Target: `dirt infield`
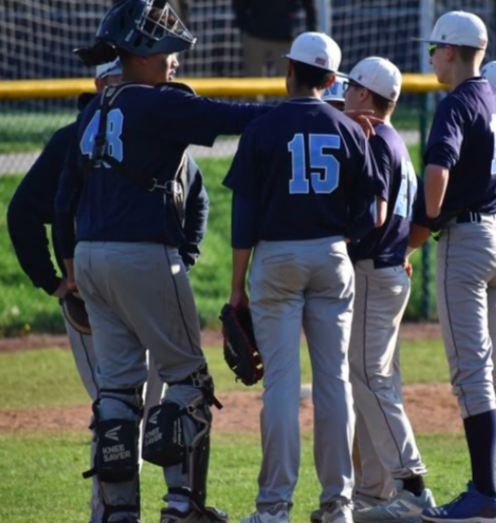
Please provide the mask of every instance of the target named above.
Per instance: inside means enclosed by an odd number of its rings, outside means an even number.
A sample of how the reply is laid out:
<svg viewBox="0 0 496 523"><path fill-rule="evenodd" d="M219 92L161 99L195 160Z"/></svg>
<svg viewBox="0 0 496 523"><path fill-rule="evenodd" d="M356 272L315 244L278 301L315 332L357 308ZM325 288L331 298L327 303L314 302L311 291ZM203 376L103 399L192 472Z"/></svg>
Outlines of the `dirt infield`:
<svg viewBox="0 0 496 523"><path fill-rule="evenodd" d="M451 394L449 385L443 384L406 385L404 390L406 409L415 431L421 433L457 432L463 429L455 399ZM41 408L25 410L10 410L0 411L0 432L47 432L82 431L87 429L91 411L89 405L61 408ZM220 393L219 398L224 405L224 410L214 412L214 431L219 432L259 432L259 414L261 407L261 395L257 392L247 392ZM313 410L310 398L301 401L300 424L303 431L311 431L313 424Z"/></svg>
<svg viewBox="0 0 496 523"><path fill-rule="evenodd" d="M404 386L406 409L415 431L421 433L454 432L462 430L462 423L460 419L456 402L447 384L418 384ZM83 406L52 408L40 408L25 410L0 410L0 432L45 432L82 431L87 429L91 411L89 404ZM246 391L220 394L220 399L226 408L214 415L214 430L221 432L259 432L259 414L261 407L261 393ZM0 353L7 353L39 349L50 347L69 348L68 336L40 335L32 335L20 338L0 339ZM430 323L404 324L401 330L401 339L440 338L439 325ZM310 398L301 401L300 422L303 431L311 431L313 426L313 410ZM202 332L202 342L204 346L221 346L222 340L219 332Z"/></svg>
<svg viewBox="0 0 496 523"><path fill-rule="evenodd" d="M4 338L0 339L0 353L5 353L48 348L69 348L69 342L66 335L27 335L29 336L14 338ZM401 339L433 339L441 337L439 325L435 323L407 323L402 325L401 330ZM220 332L210 331L202 331L202 344L206 347L222 346L222 338Z"/></svg>

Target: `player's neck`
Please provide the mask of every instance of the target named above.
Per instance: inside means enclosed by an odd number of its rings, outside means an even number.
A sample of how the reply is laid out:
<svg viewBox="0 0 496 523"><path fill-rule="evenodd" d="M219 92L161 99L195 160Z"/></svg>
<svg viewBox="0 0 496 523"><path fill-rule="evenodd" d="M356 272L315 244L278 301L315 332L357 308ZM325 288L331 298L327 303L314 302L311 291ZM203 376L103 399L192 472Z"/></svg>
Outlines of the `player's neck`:
<svg viewBox="0 0 496 523"><path fill-rule="evenodd" d="M158 79L152 75L148 74L148 72L138 68L124 68L122 75L122 82L129 82L143 84L147 85L154 86L165 81L162 78Z"/></svg>
<svg viewBox="0 0 496 523"><path fill-rule="evenodd" d="M477 65L472 63L468 64L462 63L458 63L457 67L453 68L451 76L449 83L451 89L455 89L459 85L468 79L480 76L480 70Z"/></svg>
<svg viewBox="0 0 496 523"><path fill-rule="evenodd" d="M320 99L322 91L315 88L309 88L302 86L297 86L299 87L294 87L290 89L288 93L289 99L306 98L316 98Z"/></svg>

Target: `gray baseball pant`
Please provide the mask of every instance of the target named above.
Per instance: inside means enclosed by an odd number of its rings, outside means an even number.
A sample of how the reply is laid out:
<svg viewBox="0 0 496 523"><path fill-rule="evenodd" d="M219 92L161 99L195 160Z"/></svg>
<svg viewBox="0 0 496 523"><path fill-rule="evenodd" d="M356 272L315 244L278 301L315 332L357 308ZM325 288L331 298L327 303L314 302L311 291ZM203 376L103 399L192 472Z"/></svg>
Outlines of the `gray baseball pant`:
<svg viewBox="0 0 496 523"><path fill-rule="evenodd" d="M322 487L320 503L323 509L336 499L350 501L353 487L352 448L354 432L354 416L347 354L352 317L353 295L353 270L342 236L314 240L298 241L259 242L255 248L249 280L250 304L256 339L265 369L261 426L263 454L256 508L263 513L281 502L291 507L300 461L299 402L301 376L300 359L300 334L302 325L308 342L313 375L313 398L315 417L314 450L317 473Z"/></svg>
<svg viewBox="0 0 496 523"><path fill-rule="evenodd" d="M206 363L200 346L200 329L192 290L184 266L177 250L160 244L107 242L80 242L77 247L75 259L76 279L89 313L98 365L98 380L102 389L141 389L147 378L145 347L149 349L162 382L182 381ZM127 419L139 422L138 416L120 400L130 401L138 408L141 404L141 395L114 394L100 401L99 414L102 420L115 419ZM101 483L101 490L107 503L113 505L135 503L136 481L118 483ZM173 393L175 401L184 404L201 393L191 385L168 387L165 399ZM190 486L182 471L182 465L164 470L169 486ZM109 521L118 521L133 514L118 512ZM187 438L194 430L190 421L186 419ZM183 499L180 495L166 499Z"/></svg>
<svg viewBox="0 0 496 523"><path fill-rule="evenodd" d="M361 453L365 462L365 474L357 490L361 493L379 498L388 498L395 486L384 475L382 468L373 471L366 462L371 441L382 465L392 478L398 479L425 474L426 468L421 459L410 423L405 412L401 393L398 392L400 379L399 369L395 370L395 360L398 349L399 328L410 293L410 280L402 266L375 269L373 260L363 260L355 263L355 289L356 293L349 356L355 408L359 412L357 430Z"/></svg>
<svg viewBox="0 0 496 523"><path fill-rule="evenodd" d="M458 401L462 417L466 418L495 409L496 405L493 377L492 347L490 329L495 332L496 254L496 216L483 214L481 223L468 223L456 224L453 220L441 233L437 251L437 267L436 282L438 311L442 334L449 365L453 393Z"/></svg>
<svg viewBox="0 0 496 523"><path fill-rule="evenodd" d="M379 494L379 496L373 496L382 499L388 499L393 495L396 490L396 485L389 471L386 470L376 450L364 418L355 407L356 419L356 436L359 440L358 444L360 452L361 466L360 476L355 470L355 492ZM401 379L399 340L394 355L394 363L393 378L397 394L403 402L403 395Z"/></svg>

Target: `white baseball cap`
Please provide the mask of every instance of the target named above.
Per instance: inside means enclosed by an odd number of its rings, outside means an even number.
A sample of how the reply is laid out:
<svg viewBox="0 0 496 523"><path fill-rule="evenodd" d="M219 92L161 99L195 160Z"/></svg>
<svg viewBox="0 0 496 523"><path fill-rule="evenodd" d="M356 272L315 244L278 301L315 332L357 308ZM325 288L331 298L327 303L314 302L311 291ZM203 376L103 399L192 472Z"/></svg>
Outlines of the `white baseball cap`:
<svg viewBox="0 0 496 523"><path fill-rule="evenodd" d="M488 63L481 69L481 76L488 80L491 85L495 88L496 88L496 61L492 61Z"/></svg>
<svg viewBox="0 0 496 523"><path fill-rule="evenodd" d="M330 87L326 88L322 96L322 100L328 102L345 102L344 96L345 90L345 86L347 82L346 79L340 76L336 76L336 80Z"/></svg>
<svg viewBox="0 0 496 523"><path fill-rule="evenodd" d="M119 57L115 61L103 64L97 66L95 76L97 79L104 78L108 76L118 75L122 74L122 68L121 63Z"/></svg>
<svg viewBox="0 0 496 523"><path fill-rule="evenodd" d="M338 44L331 38L324 33L312 32L305 32L298 36L293 42L289 54L284 55L289 59L329 71L336 72L340 66L342 53Z"/></svg>
<svg viewBox="0 0 496 523"><path fill-rule="evenodd" d="M487 29L483 21L475 14L462 11L451 11L441 16L437 21L433 29L429 39L423 39L415 38L414 40L431 43L455 45L460 46L467 46L479 49L486 49L488 44L488 36Z"/></svg>
<svg viewBox="0 0 496 523"><path fill-rule="evenodd" d="M379 57L369 57L362 60L355 65L349 74L348 78L375 93L389 100L396 102L400 95L402 83L402 77L400 71L393 63L386 59Z"/></svg>

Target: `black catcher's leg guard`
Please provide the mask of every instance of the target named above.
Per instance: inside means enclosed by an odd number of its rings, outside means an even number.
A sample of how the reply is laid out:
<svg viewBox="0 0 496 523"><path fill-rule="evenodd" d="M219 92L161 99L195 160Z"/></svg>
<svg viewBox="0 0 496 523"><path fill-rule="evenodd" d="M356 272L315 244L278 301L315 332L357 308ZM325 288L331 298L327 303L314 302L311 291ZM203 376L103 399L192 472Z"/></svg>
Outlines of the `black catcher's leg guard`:
<svg viewBox="0 0 496 523"><path fill-rule="evenodd" d="M207 492L207 481L210 446L210 434L212 422L211 404L222 407L214 395L212 379L205 367L181 382L169 384L166 402L150 411L146 425L143 449L143 459L165 468L167 480L169 484L169 495L190 499L193 510L207 521L223 523L227 522L227 515L215 509L206 506Z"/></svg>
<svg viewBox="0 0 496 523"><path fill-rule="evenodd" d="M101 488L101 497L105 508L103 518L103 523L107 523L114 515L113 521L127 523L139 523L140 505L139 478L139 427L142 414L141 393L140 389L101 389L99 399L93 404L94 418L94 430L97 443L93 469L82 475L87 477L97 474ZM122 514L122 518L116 519L116 513Z"/></svg>

